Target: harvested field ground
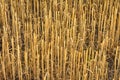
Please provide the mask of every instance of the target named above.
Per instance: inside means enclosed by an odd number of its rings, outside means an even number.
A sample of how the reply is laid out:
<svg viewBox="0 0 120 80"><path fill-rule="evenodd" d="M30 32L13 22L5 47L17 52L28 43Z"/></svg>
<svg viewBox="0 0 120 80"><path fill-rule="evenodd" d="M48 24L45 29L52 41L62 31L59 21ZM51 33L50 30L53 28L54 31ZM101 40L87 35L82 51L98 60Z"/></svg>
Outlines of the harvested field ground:
<svg viewBox="0 0 120 80"><path fill-rule="evenodd" d="M0 80L120 80L120 0L0 0Z"/></svg>

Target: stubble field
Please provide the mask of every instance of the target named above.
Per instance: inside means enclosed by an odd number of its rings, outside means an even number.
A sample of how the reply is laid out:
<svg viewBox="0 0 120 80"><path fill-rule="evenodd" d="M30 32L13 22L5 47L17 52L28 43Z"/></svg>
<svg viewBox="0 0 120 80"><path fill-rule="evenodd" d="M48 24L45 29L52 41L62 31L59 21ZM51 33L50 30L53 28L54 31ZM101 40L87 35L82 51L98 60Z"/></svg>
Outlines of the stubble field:
<svg viewBox="0 0 120 80"><path fill-rule="evenodd" d="M120 80L120 0L0 0L0 80Z"/></svg>

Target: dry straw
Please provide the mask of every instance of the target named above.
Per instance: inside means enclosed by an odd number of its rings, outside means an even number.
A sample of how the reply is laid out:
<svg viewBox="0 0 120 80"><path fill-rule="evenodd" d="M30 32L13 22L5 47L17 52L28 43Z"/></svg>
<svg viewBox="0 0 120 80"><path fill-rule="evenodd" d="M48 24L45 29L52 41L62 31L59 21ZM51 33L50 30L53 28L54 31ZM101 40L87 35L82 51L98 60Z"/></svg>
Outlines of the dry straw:
<svg viewBox="0 0 120 80"><path fill-rule="evenodd" d="M0 0L0 80L120 80L120 0Z"/></svg>

